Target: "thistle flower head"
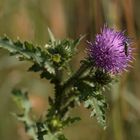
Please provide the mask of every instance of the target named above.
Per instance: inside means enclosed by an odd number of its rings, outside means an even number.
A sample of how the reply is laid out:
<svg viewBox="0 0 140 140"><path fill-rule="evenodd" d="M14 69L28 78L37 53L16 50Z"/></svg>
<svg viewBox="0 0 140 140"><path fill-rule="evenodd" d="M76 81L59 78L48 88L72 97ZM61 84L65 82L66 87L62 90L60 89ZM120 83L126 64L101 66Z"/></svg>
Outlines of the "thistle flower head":
<svg viewBox="0 0 140 140"><path fill-rule="evenodd" d="M129 65L128 63L132 60L132 55L131 40L123 34L125 33L123 32L115 31L115 30L106 26L102 29L100 34L97 34L94 42L88 42L89 45L88 50L89 55L91 59L94 63L96 67L104 70L107 72L115 74L119 73L126 69Z"/></svg>

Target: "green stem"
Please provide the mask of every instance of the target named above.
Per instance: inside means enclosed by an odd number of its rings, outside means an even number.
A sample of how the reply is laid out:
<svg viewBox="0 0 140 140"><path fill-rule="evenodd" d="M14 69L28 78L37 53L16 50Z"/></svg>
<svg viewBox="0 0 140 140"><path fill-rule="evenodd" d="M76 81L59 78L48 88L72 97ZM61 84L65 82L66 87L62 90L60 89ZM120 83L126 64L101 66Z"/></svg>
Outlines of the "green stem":
<svg viewBox="0 0 140 140"><path fill-rule="evenodd" d="M65 99L66 96L65 95L67 94L67 90L71 88L75 83L76 81L77 83L77 79L79 79L90 66L89 64L85 63L83 63L77 71L77 72L72 75L64 84L61 84L61 82L60 77L58 77L56 78L54 84L55 82L55 95L54 106L52 106L51 112L53 117L58 119L61 123L61 121L63 118L66 112L64 113L65 108L67 111L68 107L67 109L68 106L67 106L72 98L72 97ZM53 127L52 125L52 129L53 133L59 131L59 129L55 128L55 126ZM64 105L62 102L64 99L66 103L67 101L68 103L68 104ZM52 120L48 120L49 122Z"/></svg>
<svg viewBox="0 0 140 140"><path fill-rule="evenodd" d="M80 76L91 66L88 64L82 63L84 64L80 66L80 67L74 75L70 78L63 84L62 89L64 91L75 83Z"/></svg>

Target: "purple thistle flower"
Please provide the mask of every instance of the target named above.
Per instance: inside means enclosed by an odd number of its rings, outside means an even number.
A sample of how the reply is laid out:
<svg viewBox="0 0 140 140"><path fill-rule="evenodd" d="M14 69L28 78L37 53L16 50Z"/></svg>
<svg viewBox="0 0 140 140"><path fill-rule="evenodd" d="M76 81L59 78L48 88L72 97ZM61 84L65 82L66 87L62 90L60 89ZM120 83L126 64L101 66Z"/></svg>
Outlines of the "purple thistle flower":
<svg viewBox="0 0 140 140"><path fill-rule="evenodd" d="M105 27L101 30L101 33L96 35L96 38L94 43L88 42L89 45L88 52L91 59L94 63L97 68L100 68L110 73L115 74L119 73L126 69L129 65L129 63L132 59L132 50L131 45L132 43L130 39L124 35L124 32L115 31L114 29L108 28L107 26L103 26Z"/></svg>

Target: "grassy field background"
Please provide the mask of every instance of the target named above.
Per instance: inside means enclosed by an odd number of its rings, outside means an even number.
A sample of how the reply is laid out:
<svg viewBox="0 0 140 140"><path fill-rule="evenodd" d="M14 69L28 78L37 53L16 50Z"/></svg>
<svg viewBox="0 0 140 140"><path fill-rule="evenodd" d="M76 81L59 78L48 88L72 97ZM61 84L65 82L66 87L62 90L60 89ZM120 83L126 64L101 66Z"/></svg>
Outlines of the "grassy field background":
<svg viewBox="0 0 140 140"><path fill-rule="evenodd" d="M65 129L65 133L69 140L140 140L140 55L139 51L140 41L140 0L0 0L0 36L6 34L11 38L16 40L18 36L22 41L26 40L31 41L34 43L43 45L47 42L48 38L47 28L50 28L57 38L75 38L82 34L82 35L86 34L87 35L80 45L78 55L73 59L72 66L73 70L78 67L80 59L84 57L85 55L84 49L86 48L85 40L94 40L95 34L99 32L101 28L104 24L108 24L110 27L114 27L119 30L126 30L126 34L133 38L134 42L133 48L134 46L136 49L135 60L132 67L129 72L125 73L120 76L120 83L112 85L111 92L107 91L106 95L110 105L107 116L108 116L108 126L106 131L99 127L95 119L89 119L89 112L81 106L80 107L71 112L76 115L80 114L82 117L82 121L70 127ZM14 57L9 57L8 51L0 50L0 140L28 140L28 139L24 132L22 125L17 122L10 112L16 112L16 107L11 98L11 93L12 88L16 87L30 91L30 97L34 110L38 117L48 106L47 101L47 96L53 93L53 88L46 80L40 80L38 75L26 71L30 63L20 62Z"/></svg>

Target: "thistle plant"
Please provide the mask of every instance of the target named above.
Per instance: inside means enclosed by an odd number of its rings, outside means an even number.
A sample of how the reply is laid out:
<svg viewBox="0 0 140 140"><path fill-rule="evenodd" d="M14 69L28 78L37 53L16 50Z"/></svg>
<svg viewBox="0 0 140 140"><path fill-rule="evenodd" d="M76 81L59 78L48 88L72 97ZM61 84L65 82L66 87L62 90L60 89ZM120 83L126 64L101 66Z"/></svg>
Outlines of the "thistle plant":
<svg viewBox="0 0 140 140"><path fill-rule="evenodd" d="M83 38L83 36L75 40L63 39L65 40L57 40L49 29L48 30L50 39L45 46L36 46L31 43L27 42L13 41L6 37L0 39L0 47L9 51L11 55L16 55L20 61L31 61L32 65L27 71L39 73L40 77L50 81L50 83L54 85L54 96L48 97L49 109L44 113L43 113L39 120L34 120L31 112L32 108L28 97L28 93L18 89L13 89L13 98L17 104L21 109L20 114L14 114L15 117L20 121L24 123L25 129L31 140L67 140L67 139L62 132L64 128L80 120L80 117L74 117L69 115L70 110L79 105L84 104L84 107L91 110L91 117L96 117L97 121L101 127L106 128L106 114L107 104L105 98L104 92L106 88L110 87L110 86L118 75L119 75L129 67L129 63L133 60L132 53L133 50L131 46L132 42L124 33L104 26L100 33L96 35L94 42L87 41L88 48L86 49L87 55L82 61L81 59L80 68L73 73L69 73L70 67L70 62L77 51L77 47Z"/></svg>

